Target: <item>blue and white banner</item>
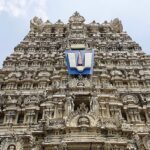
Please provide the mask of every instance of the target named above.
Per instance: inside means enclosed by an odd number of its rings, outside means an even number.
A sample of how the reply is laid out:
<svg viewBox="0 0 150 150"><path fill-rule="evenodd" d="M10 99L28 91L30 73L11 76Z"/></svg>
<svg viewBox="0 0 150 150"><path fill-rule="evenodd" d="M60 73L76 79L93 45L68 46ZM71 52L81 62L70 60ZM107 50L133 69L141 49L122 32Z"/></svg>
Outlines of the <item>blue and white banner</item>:
<svg viewBox="0 0 150 150"><path fill-rule="evenodd" d="M66 61L67 65L68 73L74 75L72 74L76 75L80 74L82 75L91 74L93 73L94 57L94 50L67 50L65 51L66 57Z"/></svg>

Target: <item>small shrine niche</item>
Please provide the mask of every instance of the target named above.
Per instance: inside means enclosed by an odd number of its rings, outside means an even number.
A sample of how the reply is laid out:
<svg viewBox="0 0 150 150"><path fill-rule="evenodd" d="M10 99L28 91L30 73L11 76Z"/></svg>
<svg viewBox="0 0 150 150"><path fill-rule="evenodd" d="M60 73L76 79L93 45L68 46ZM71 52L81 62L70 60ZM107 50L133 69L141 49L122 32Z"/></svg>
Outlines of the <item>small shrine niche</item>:
<svg viewBox="0 0 150 150"><path fill-rule="evenodd" d="M82 103L83 104L84 104L88 111L90 110L90 96L88 95L76 95L74 100L74 104L75 108L74 106L75 111L79 109Z"/></svg>

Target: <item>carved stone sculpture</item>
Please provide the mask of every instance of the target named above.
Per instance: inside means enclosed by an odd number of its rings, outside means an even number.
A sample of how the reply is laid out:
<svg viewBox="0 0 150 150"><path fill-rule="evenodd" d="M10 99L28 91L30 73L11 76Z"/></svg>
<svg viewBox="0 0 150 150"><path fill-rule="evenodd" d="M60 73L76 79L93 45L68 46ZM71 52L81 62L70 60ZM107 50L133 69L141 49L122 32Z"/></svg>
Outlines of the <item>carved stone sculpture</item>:
<svg viewBox="0 0 150 150"><path fill-rule="evenodd" d="M3 66L0 70L0 150L75 150L79 149L88 150L150 150L150 66L150 56L144 53L139 45L124 31L121 21L117 18L109 22L105 21L101 23L94 21L90 23L85 22L85 18L76 11L69 19L67 23L63 23L60 19L55 23L51 23L48 19L45 23L39 17L34 17L30 22L30 30L20 43L14 48L14 52L4 60ZM69 67L73 70L72 75L69 71ZM78 68L82 68L85 66L84 71ZM71 60L67 58L71 56Z"/></svg>
<svg viewBox="0 0 150 150"><path fill-rule="evenodd" d="M68 115L72 112L74 112L74 97L72 96L70 96L66 98L66 111Z"/></svg>
<svg viewBox="0 0 150 150"><path fill-rule="evenodd" d="M123 31L123 27L121 21L117 18L115 18L115 19L111 21L111 25L114 31L118 33L121 33Z"/></svg>
<svg viewBox="0 0 150 150"><path fill-rule="evenodd" d="M99 104L97 99L99 99L94 95L93 95L90 101L90 111L94 112L98 112L99 110Z"/></svg>
<svg viewBox="0 0 150 150"><path fill-rule="evenodd" d="M30 22L30 27L31 31L36 32L41 32L43 28L43 22L40 18L36 17L34 17Z"/></svg>

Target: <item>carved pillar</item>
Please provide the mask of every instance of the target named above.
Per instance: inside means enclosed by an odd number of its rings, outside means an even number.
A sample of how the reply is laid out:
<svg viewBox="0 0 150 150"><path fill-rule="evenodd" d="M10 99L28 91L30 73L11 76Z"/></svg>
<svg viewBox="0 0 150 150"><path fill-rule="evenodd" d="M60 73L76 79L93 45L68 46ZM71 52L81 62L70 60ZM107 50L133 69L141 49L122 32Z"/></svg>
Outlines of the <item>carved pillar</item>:
<svg viewBox="0 0 150 150"><path fill-rule="evenodd" d="M54 107L54 118L58 118L59 116L58 108L58 104L59 103L55 102Z"/></svg>
<svg viewBox="0 0 150 150"><path fill-rule="evenodd" d="M110 117L109 104L106 104L106 116L109 117Z"/></svg>
<svg viewBox="0 0 150 150"><path fill-rule="evenodd" d="M24 123L28 124L32 124L37 123L37 117L35 116L37 116L34 110L28 110L26 113Z"/></svg>
<svg viewBox="0 0 150 150"><path fill-rule="evenodd" d="M138 110L139 109L129 108L128 111L127 115L129 119L130 122L140 122L141 121L140 114Z"/></svg>
<svg viewBox="0 0 150 150"><path fill-rule="evenodd" d="M127 112L127 109L125 109L125 113L127 117L127 122L130 122L130 120L129 116Z"/></svg>
<svg viewBox="0 0 150 150"><path fill-rule="evenodd" d="M18 120L19 114L19 112L16 112L15 123L16 125Z"/></svg>
<svg viewBox="0 0 150 150"><path fill-rule="evenodd" d="M107 111L108 105L106 107L106 104L102 104L102 115L103 117L107 117L107 113L108 109Z"/></svg>
<svg viewBox="0 0 150 150"><path fill-rule="evenodd" d="M59 102L58 105L58 114L59 118L62 118L63 116L63 102Z"/></svg>
<svg viewBox="0 0 150 150"><path fill-rule="evenodd" d="M44 119L48 117L50 119L54 118L54 109L48 108L49 109L44 109L43 111L43 115L42 119Z"/></svg>
<svg viewBox="0 0 150 150"><path fill-rule="evenodd" d="M5 113L4 122L4 123L8 124L12 124L16 123L16 111L8 111Z"/></svg>

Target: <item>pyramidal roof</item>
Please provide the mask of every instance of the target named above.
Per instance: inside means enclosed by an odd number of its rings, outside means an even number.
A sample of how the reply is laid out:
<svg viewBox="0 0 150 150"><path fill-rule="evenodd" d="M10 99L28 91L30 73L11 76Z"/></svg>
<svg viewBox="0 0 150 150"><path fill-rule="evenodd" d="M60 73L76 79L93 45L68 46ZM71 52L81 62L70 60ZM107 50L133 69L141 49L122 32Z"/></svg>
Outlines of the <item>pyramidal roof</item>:
<svg viewBox="0 0 150 150"><path fill-rule="evenodd" d="M123 26L121 22L118 18L100 23L93 21L90 23L85 23L85 18L76 11L69 19L68 23L64 23L59 19L55 24L48 20L44 23L41 18L35 17L30 21L30 27L29 31L22 41L14 48L14 52L4 60L3 66L0 72L0 134L1 144L0 149L7 150L11 148L18 149L39 149L44 148L45 150L60 149L58 148L73 150L79 147L85 150L97 148L110 150L110 148L115 149L135 149L150 149L150 139L149 135L150 129L150 56L144 53L139 45L123 30ZM82 70L91 68L93 69L91 74L82 74ZM71 69L75 69L80 74L69 74L68 65Z"/></svg>

